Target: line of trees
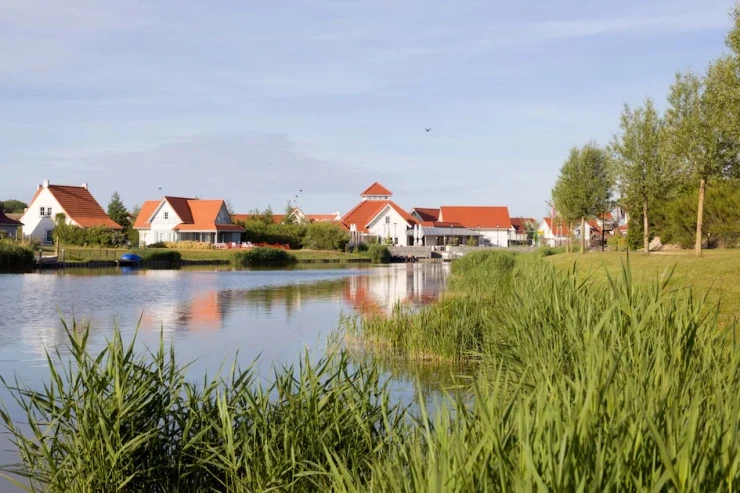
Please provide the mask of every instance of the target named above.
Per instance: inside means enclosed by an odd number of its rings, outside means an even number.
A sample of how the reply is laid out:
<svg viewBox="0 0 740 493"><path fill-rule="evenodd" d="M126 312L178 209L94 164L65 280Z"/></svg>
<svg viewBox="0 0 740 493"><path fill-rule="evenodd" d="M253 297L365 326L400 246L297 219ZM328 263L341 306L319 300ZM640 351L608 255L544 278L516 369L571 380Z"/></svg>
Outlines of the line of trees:
<svg viewBox="0 0 740 493"><path fill-rule="evenodd" d="M632 221L628 228L633 248L640 238L644 252L648 254L650 240L657 232L663 241L674 241L687 247L686 214L692 213L693 245L697 256L701 254L708 218L712 232L725 231L740 234L740 213L736 206L740 204L740 137L740 10L736 7L731 14L735 24L726 39L730 53L712 61L705 74L679 71L669 92L667 109L661 115L651 98L647 98L642 105L635 108L625 105L620 120L620 130L605 149L592 142L581 148L574 148L560 170L560 175L552 192L552 201L564 221L570 223L580 220L582 225L582 251L585 250L584 220L605 211L613 202L609 200L616 192L618 205L629 211L633 220L641 216L641 222ZM694 207L687 204L688 199L695 199Z"/></svg>

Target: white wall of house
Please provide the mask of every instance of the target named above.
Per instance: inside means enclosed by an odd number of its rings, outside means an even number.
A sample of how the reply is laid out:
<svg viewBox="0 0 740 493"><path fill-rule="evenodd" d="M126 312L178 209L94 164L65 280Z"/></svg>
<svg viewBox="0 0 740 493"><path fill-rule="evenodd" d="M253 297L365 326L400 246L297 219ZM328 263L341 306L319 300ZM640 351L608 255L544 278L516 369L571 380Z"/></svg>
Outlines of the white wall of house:
<svg viewBox="0 0 740 493"><path fill-rule="evenodd" d="M563 244L567 241L567 236L556 236L550 228L544 218L539 224L537 228L539 238L538 239L540 245L545 244L551 246L559 246Z"/></svg>
<svg viewBox="0 0 740 493"><path fill-rule="evenodd" d="M160 242L176 242L178 237L174 228L182 222L168 201L163 201L155 212L150 221L151 225L148 234L140 235L140 239L147 245Z"/></svg>
<svg viewBox="0 0 740 493"><path fill-rule="evenodd" d="M508 247L508 240L515 238L515 232L514 228L506 229L508 228L496 228L492 229L480 228L482 229L474 228L470 228L474 231L479 231L481 235L481 240L483 244L488 244L493 246Z"/></svg>
<svg viewBox="0 0 740 493"><path fill-rule="evenodd" d="M34 201L24 213L20 221L23 225L24 236L39 240L43 243L51 243L52 233L55 227L54 218L59 213L66 213L48 188L46 183L42 188L39 194ZM76 224L68 216L67 218L67 224Z"/></svg>
<svg viewBox="0 0 740 493"><path fill-rule="evenodd" d="M394 239L394 244L401 246L408 246L410 245L407 231L409 227L406 221L394 208L389 205L384 208L371 222L368 226L370 234L381 238L382 242L388 237Z"/></svg>

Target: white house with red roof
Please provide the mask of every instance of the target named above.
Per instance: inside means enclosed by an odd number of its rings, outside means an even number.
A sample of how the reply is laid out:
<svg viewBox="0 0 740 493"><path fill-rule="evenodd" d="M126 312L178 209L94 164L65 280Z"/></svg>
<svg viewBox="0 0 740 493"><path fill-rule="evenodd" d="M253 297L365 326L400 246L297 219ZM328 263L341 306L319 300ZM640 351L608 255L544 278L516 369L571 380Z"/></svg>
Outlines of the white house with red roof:
<svg viewBox="0 0 740 493"><path fill-rule="evenodd" d="M420 222L420 229L419 236L423 245L440 245L452 243L461 244L471 238L475 239L478 244L492 246L509 247L509 240L515 239L516 231L513 226L509 214L508 208L504 206L443 206L439 208L414 208L411 215Z"/></svg>
<svg viewBox="0 0 740 493"><path fill-rule="evenodd" d="M141 243L147 245L162 242L170 242L191 241L224 244L229 243L239 243L244 229L233 222L223 199L207 200L166 196L159 200L145 201L133 227L139 231Z"/></svg>
<svg viewBox="0 0 740 493"><path fill-rule="evenodd" d="M53 231L55 227L55 216L60 213L65 214L67 224L84 228L97 227L105 227L118 230L123 228L110 218L90 192L86 183L79 186L55 185L45 181L37 186L37 190L21 219L24 226L24 236L49 244L53 243Z"/></svg>
<svg viewBox="0 0 740 493"><path fill-rule="evenodd" d="M560 217L545 217L538 226L538 241L542 244L546 244L550 246L560 246L566 244L571 233L567 224Z"/></svg>
<svg viewBox="0 0 740 493"><path fill-rule="evenodd" d="M361 193L361 202L353 208L342 217L342 223L350 230L350 243L355 244L365 241L372 236L382 243L389 240L393 245L404 246L410 246L414 244L414 238L413 229L417 221L407 212L391 200L393 193L380 184L376 182Z"/></svg>

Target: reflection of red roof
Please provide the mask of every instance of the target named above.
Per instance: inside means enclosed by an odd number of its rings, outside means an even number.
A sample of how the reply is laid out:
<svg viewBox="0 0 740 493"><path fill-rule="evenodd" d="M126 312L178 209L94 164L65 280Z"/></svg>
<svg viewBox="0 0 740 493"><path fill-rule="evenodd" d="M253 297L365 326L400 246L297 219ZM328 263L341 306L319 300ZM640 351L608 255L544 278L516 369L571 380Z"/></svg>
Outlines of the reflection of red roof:
<svg viewBox="0 0 740 493"><path fill-rule="evenodd" d="M0 225L20 226L23 224L5 215L3 211L1 209L0 212Z"/></svg>
<svg viewBox="0 0 740 493"><path fill-rule="evenodd" d="M554 236L559 237L566 237L570 235L569 229L567 225L564 221L559 218L555 218L555 229L553 229L553 225L552 218L546 217L544 219L547 225L550 229Z"/></svg>
<svg viewBox="0 0 740 493"><path fill-rule="evenodd" d="M57 201L69 219L81 227L86 228L91 227L102 226L113 229L121 229L123 228L110 218L85 186L48 185L48 190ZM36 193L29 206L29 211L32 207L34 202L44 188L40 188Z"/></svg>
<svg viewBox="0 0 740 493"><path fill-rule="evenodd" d="M510 229L512 226L507 206L441 206L439 221L456 222L462 224L464 227L473 229L480 228L490 229L499 228Z"/></svg>
<svg viewBox="0 0 740 493"><path fill-rule="evenodd" d="M392 192L377 182L376 182L362 192L361 196L379 195L382 196L391 196Z"/></svg>
<svg viewBox="0 0 740 493"><path fill-rule="evenodd" d="M406 221L413 226L416 222L408 213L392 201L388 200L370 200L361 202L351 210L342 218L342 222L349 228L354 223L358 232L368 232L367 225L384 210L387 206L391 207Z"/></svg>
<svg viewBox="0 0 740 493"><path fill-rule="evenodd" d="M224 231L241 232L245 230L240 226L232 223L217 223L219 214L225 206L224 200L220 199L212 200L190 199L166 196L163 200L170 204L176 215L180 218L181 222L172 229L179 231ZM133 227L141 229L149 229L151 225L149 221L158 208L162 201L145 201Z"/></svg>
<svg viewBox="0 0 740 493"><path fill-rule="evenodd" d="M511 217L511 223L514 228L517 232L524 232L526 229L526 224L529 223L536 224L535 218L519 217Z"/></svg>
<svg viewBox="0 0 740 493"><path fill-rule="evenodd" d="M206 329L215 330L219 330L222 325L222 315L218 299L218 292L214 290L205 293L193 299L190 304L189 311L190 318L189 323L190 328L193 332Z"/></svg>
<svg viewBox="0 0 740 493"><path fill-rule="evenodd" d="M422 221L438 221L439 217L440 210L433 208L414 208L411 213L415 212Z"/></svg>

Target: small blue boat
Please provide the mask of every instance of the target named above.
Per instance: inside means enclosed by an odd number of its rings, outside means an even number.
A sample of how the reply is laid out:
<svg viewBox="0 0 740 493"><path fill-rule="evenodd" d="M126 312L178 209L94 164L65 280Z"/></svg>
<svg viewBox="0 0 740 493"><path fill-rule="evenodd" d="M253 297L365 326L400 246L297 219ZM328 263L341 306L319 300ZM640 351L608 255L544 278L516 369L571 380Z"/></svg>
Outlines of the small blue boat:
<svg viewBox="0 0 740 493"><path fill-rule="evenodd" d="M119 266L137 266L141 264L142 258L136 254L127 253L122 255L118 263Z"/></svg>

